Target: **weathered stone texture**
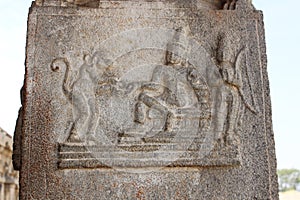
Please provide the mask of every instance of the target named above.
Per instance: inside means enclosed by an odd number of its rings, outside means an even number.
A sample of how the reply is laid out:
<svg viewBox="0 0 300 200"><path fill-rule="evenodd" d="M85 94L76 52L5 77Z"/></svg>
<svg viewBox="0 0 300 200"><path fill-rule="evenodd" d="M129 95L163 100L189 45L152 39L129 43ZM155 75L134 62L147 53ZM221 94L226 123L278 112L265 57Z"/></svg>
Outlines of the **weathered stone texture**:
<svg viewBox="0 0 300 200"><path fill-rule="evenodd" d="M231 199L278 199L276 168L268 80L267 75L263 21L261 12L254 10L249 1L217 1L210 3L205 1L104 1L38 1L31 6L28 25L26 72L22 113L16 133L21 134L15 154L21 156L21 160L14 160L21 173L21 199Z"/></svg>

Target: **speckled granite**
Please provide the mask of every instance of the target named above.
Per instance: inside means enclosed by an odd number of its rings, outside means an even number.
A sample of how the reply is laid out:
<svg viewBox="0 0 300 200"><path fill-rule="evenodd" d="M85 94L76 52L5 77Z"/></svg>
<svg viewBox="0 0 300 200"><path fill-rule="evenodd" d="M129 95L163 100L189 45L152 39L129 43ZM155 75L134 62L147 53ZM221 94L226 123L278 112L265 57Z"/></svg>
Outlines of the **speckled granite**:
<svg viewBox="0 0 300 200"><path fill-rule="evenodd" d="M33 3L29 13L26 58L26 75L22 95L22 107L16 129L14 152L14 165L20 172L20 199L211 199L215 200L278 199L275 152L272 126L263 21L262 13L254 9L249 0L227 1L179 1L175 0L153 1L139 1L41 0Z"/></svg>

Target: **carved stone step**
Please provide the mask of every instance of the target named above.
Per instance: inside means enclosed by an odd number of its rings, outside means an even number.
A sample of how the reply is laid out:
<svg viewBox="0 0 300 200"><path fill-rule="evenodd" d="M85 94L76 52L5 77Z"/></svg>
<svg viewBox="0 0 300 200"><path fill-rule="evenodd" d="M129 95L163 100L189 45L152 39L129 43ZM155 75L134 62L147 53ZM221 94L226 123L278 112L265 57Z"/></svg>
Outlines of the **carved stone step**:
<svg viewBox="0 0 300 200"><path fill-rule="evenodd" d="M123 168L134 168L153 167L157 168L158 167L192 167L196 166L195 163L199 166L205 167L214 166L239 166L241 163L239 158L232 159L222 158L223 159L201 158L202 159L193 158L181 157L175 160L154 158L150 159L143 159L113 158L115 159L110 158L94 159L96 158L78 159L63 159L59 160L58 165L59 169L82 168L112 168L116 167Z"/></svg>
<svg viewBox="0 0 300 200"><path fill-rule="evenodd" d="M122 151L137 152L151 152L159 150L170 151L185 151L189 150L190 151L197 150L197 146L190 143L186 143L182 142L183 143L153 143L131 144L120 144L116 145L90 146L73 146L63 145L59 147L59 153L67 153L74 152L72 153L92 152L118 152L124 150Z"/></svg>
<svg viewBox="0 0 300 200"><path fill-rule="evenodd" d="M119 148L126 149L134 148L142 150L146 150L151 151L151 149L156 150L157 150L156 147L167 146L174 146L178 148L182 145L186 150L186 146L195 143L201 144L202 140L202 139L199 138L185 137L167 138L163 137L161 138L155 137L144 138L140 141L136 140L132 138L127 138L123 140L125 141L118 143L120 144L106 144L90 145L83 143L63 143L59 144L58 152L74 152L97 151L114 151Z"/></svg>
<svg viewBox="0 0 300 200"><path fill-rule="evenodd" d="M109 158L95 159L92 158L88 159L72 159L60 160L59 164L59 168L76 168L74 167L84 166L84 168L106 167L124 167L128 168L133 167L133 168L146 167L162 167L170 165L175 161L171 160L160 160L156 158L150 159L143 159L145 160L137 159L133 159L123 158L113 159Z"/></svg>
<svg viewBox="0 0 300 200"><path fill-rule="evenodd" d="M76 153L72 152L68 152L60 153L59 156L60 159L82 159L91 158L100 159L107 158L116 159L120 158L135 159L147 159L156 158L173 159L178 158L182 156L187 156L185 155L190 154L190 152L184 151L166 151L140 152L120 151L118 152L79 152L81 153L76 152Z"/></svg>

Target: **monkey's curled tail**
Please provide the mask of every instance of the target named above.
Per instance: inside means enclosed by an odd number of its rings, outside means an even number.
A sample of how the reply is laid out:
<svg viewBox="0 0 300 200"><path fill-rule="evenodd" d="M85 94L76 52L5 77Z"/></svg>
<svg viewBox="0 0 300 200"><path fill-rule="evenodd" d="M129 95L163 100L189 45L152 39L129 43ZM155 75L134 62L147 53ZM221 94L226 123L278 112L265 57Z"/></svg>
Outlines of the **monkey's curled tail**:
<svg viewBox="0 0 300 200"><path fill-rule="evenodd" d="M57 72L61 70L61 67L64 71L64 75L63 86L62 88L64 93L68 99L69 100L71 100L72 92L72 87L70 85L70 65L67 59L65 58L56 58L58 59L54 59L51 64L51 69L52 71Z"/></svg>

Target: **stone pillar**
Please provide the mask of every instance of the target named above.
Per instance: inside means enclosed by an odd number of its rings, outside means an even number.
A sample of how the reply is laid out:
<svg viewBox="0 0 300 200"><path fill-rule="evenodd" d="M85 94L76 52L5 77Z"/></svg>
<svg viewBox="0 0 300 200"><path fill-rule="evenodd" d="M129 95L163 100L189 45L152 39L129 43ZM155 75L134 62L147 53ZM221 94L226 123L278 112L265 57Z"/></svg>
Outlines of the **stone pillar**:
<svg viewBox="0 0 300 200"><path fill-rule="evenodd" d="M20 172L20 199L209 199L278 199L275 153L271 119L271 107L267 71L263 19L261 11L256 11L249 0L147 1L45 0L35 2L30 10L28 22L25 83L22 94L22 107L16 129L14 165Z"/></svg>

